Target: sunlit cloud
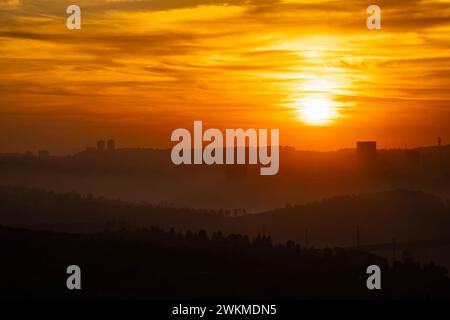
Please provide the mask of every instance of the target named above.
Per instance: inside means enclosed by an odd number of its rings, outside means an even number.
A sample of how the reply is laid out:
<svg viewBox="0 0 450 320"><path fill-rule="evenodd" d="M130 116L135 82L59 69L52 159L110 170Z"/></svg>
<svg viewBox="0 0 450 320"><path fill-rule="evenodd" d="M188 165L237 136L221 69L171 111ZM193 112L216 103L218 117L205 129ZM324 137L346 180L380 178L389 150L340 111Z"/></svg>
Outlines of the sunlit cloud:
<svg viewBox="0 0 450 320"><path fill-rule="evenodd" d="M64 114L67 128L88 127L92 134L115 129L90 114L116 115L114 125L119 122L124 140L138 137L141 143L151 134L154 145L167 146L166 130L199 118L217 127L276 127L281 129L282 142L304 148L327 149L351 145L355 139L370 132L388 145L393 141L383 132L383 126L389 126L400 135L412 135L417 144L426 143L431 135L450 133L443 119L450 116L450 37L450 1L378 1L382 10L382 30L375 32L367 31L365 6L356 1L267 0L263 1L175 0L77 0L82 10L82 29L74 32L65 29L65 2L57 0L2 0L0 4L0 106L0 128L12 128L11 121L21 128L35 122L48 127ZM299 115L306 110L318 119L313 127ZM45 118L28 116L25 122L17 120L20 115L45 114ZM157 127L143 121L145 115L162 124ZM318 131L325 127L335 129L322 133ZM420 135L421 128L430 135ZM414 116L407 112L414 109Z"/></svg>

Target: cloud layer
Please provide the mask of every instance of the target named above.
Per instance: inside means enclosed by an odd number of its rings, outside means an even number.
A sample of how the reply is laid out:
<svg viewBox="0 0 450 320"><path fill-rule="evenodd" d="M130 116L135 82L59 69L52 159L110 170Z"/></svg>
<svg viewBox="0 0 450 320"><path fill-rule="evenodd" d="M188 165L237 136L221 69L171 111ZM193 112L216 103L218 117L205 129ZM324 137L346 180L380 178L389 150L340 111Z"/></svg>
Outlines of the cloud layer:
<svg viewBox="0 0 450 320"><path fill-rule="evenodd" d="M82 9L82 30L70 31L65 28L65 9L72 1L48 0L1 0L0 6L0 150L32 148L34 144L49 144L60 151L69 151L63 137L55 137L55 132L63 127L67 135L77 136L70 148L81 147L88 138L94 140L97 135L119 135L126 144L166 146L169 129L188 125L195 119L202 119L214 127L277 127L282 129L285 144L306 148L325 149L349 146L357 138L374 138L389 146L396 146L408 138L413 144L425 144L437 135L450 135L448 120L450 116L450 1L415 0L377 1L382 10L382 31L369 31L366 27L366 7L359 1L257 0L84 0L76 1ZM311 128L297 117L301 102L308 95L322 95L333 101L340 116L336 122L325 128ZM15 135L14 141L6 137Z"/></svg>

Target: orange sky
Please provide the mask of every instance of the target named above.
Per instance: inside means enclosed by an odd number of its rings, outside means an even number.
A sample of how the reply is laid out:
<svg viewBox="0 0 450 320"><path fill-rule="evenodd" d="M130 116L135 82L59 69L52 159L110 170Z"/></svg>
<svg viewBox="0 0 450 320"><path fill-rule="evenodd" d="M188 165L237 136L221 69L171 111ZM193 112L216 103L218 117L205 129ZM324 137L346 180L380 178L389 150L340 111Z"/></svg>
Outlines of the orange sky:
<svg viewBox="0 0 450 320"><path fill-rule="evenodd" d="M66 1L59 0L0 0L0 152L48 149L54 153L74 152L94 143L99 138L115 138L120 146L170 147L170 131L180 127L191 128L194 120L202 120L207 127L230 128L279 128L281 144L294 146L299 149L330 150L353 146L358 139L376 139L381 147L417 146L435 144L438 136L450 143L450 1L436 0L357 1L347 0L316 1L306 0L95 0ZM68 31L65 25L66 7L73 2L81 6L82 12L82 30ZM382 30L372 32L366 28L366 9L369 4L378 4L382 11ZM308 112L324 106L330 118L318 124L308 120Z"/></svg>

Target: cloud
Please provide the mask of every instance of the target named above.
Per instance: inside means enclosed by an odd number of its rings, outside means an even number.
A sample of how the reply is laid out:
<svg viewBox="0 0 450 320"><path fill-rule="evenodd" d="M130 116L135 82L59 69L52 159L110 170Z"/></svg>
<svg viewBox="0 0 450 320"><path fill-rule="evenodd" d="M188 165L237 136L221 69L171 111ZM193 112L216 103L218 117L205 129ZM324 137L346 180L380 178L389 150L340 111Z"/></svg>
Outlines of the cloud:
<svg viewBox="0 0 450 320"><path fill-rule="evenodd" d="M18 8L21 4L21 0L0 0L0 10L3 9L13 9Z"/></svg>
<svg viewBox="0 0 450 320"><path fill-rule="evenodd" d="M428 115L441 115L442 104L449 99L446 88L450 82L450 73L447 67L450 55L450 6L449 2L412 0L378 1L382 11L382 31L367 31L365 5L358 1L330 0L238 0L234 1L204 0L78 0L82 10L82 30L68 31L65 24L67 2L58 0L24 0L0 2L0 20L0 104L4 110L21 113L42 111L50 114L62 109L75 114L83 112L150 113L161 119L170 119L180 113L180 119L203 117L222 123L229 121L260 123L285 117L292 128L295 117L291 112L299 108L297 102L305 92L328 92L342 107L343 116L341 126L353 125L365 117L377 119L377 114L403 114L407 103L429 110Z"/></svg>

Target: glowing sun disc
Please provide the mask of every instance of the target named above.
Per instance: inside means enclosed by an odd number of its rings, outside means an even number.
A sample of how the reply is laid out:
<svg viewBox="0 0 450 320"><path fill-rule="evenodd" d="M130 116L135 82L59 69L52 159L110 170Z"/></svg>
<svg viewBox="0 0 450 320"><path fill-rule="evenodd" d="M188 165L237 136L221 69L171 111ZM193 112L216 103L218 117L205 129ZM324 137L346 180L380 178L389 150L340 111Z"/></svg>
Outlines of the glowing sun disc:
<svg viewBox="0 0 450 320"><path fill-rule="evenodd" d="M327 98L323 97L307 97L300 102L300 109L299 107L300 114L300 118L305 122L311 125L323 125L328 123L337 117L337 113L333 106L333 102Z"/></svg>

